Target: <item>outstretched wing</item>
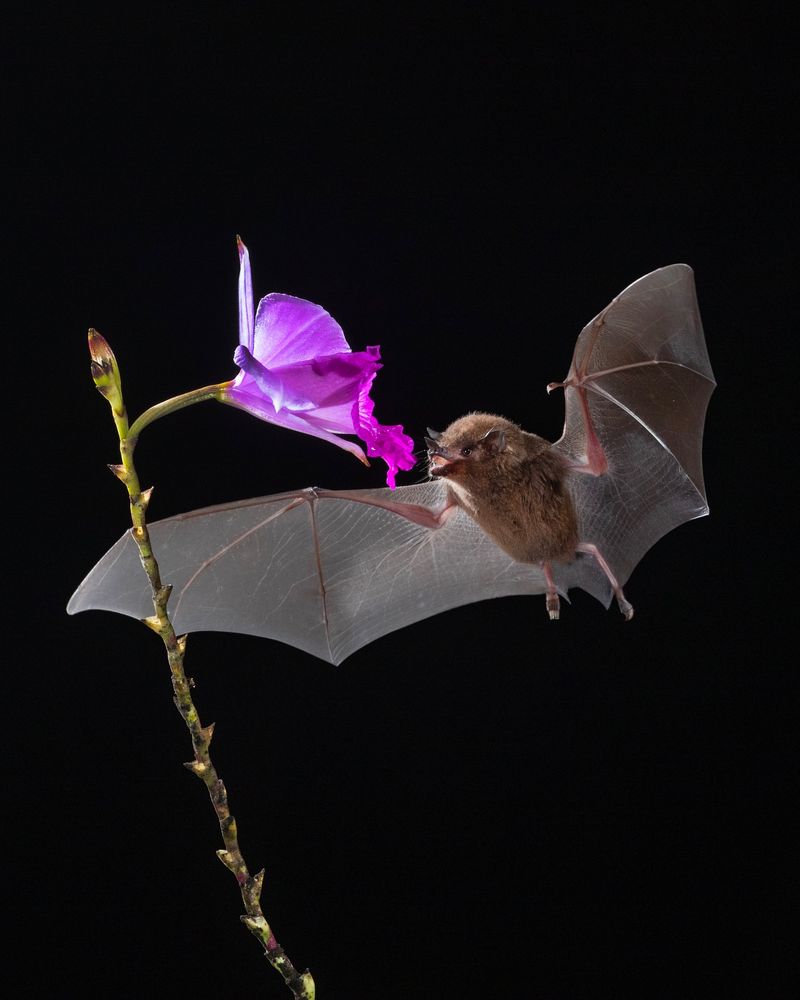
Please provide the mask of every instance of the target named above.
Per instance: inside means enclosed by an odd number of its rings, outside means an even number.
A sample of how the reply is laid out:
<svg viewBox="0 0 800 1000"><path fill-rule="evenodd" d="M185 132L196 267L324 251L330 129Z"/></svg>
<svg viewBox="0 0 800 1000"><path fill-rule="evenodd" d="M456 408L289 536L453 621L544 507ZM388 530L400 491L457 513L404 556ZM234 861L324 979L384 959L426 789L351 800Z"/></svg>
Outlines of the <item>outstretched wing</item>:
<svg viewBox="0 0 800 1000"><path fill-rule="evenodd" d="M410 487L344 492L312 489L207 508L153 523L149 530L163 581L173 586L169 609L177 632L229 631L275 638L336 664L379 636L460 605L500 596L544 593L546 584L540 567L518 563L503 553L461 509L454 511L439 528L435 513L444 506L444 486L439 482ZM82 583L67 606L70 613L91 609L115 611L141 619L153 613L150 591L129 531L110 549ZM579 580L579 563L556 569L556 581L562 593L579 584L602 600L602 580L595 587Z"/></svg>
<svg viewBox="0 0 800 1000"><path fill-rule="evenodd" d="M631 284L580 332L565 387L566 418L563 436L555 445L576 469L570 480L578 514L581 541L597 545L622 586L646 551L667 532L683 522L708 514L702 467L702 440L706 408L715 384L705 344L691 268L679 263L654 271ZM606 586L606 604L611 598L610 587Z"/></svg>
<svg viewBox="0 0 800 1000"><path fill-rule="evenodd" d="M436 514L445 506L444 484L438 482L398 489L340 492L312 489L207 508L151 524L151 538L164 581L173 587L169 608L177 631L232 631L275 638L336 664L377 637L459 605L501 596L544 593L547 589L541 567L511 560L460 507L440 522ZM554 445L574 469L569 481L579 515L580 541L597 545L621 586L649 546L678 524L707 513L701 458L704 415L714 383L705 346L690 267L674 264L647 275L627 288L580 333L565 386L566 419L563 437ZM69 613L98 608L143 618L153 613L149 590L132 536L127 532L87 576L68 604ZM613 593L595 560L579 556L570 563L552 566L559 593L578 585L608 606Z"/></svg>

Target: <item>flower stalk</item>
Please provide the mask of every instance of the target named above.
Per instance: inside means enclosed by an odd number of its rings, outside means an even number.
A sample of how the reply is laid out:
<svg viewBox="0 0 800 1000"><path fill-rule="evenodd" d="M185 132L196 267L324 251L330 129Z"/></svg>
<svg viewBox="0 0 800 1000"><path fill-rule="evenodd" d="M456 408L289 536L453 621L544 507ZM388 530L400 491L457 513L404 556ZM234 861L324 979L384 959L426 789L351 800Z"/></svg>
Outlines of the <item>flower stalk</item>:
<svg viewBox="0 0 800 1000"><path fill-rule="evenodd" d="M221 400L223 390L233 383L229 382L225 382L196 389L171 398L149 408L138 417L127 433L127 439L136 442L140 434L149 424L162 417L193 404L210 400Z"/></svg>
<svg viewBox="0 0 800 1000"><path fill-rule="evenodd" d="M260 899L265 871L251 875L239 846L237 824L230 810L226 788L212 761L210 750L214 724L203 726L191 694L192 681L186 676L184 665L187 636L176 636L167 608L171 586L162 584L158 564L150 544L146 515L152 488L142 491L133 458L140 431L158 417L196 402L218 397L218 393L226 384L206 387L149 408L130 427L122 395L120 375L116 360L106 340L94 330L89 330L92 377L98 389L109 403L119 438L121 464L109 466L126 488L129 499L133 537L138 547L141 561L150 583L155 613L143 622L161 637L167 653L175 704L190 733L194 755L184 766L202 780L206 787L219 822L224 847L215 853L236 878L246 912L240 919L261 944L268 960L283 978L296 1000L315 1000L315 984L310 972L298 972L278 942L262 911Z"/></svg>

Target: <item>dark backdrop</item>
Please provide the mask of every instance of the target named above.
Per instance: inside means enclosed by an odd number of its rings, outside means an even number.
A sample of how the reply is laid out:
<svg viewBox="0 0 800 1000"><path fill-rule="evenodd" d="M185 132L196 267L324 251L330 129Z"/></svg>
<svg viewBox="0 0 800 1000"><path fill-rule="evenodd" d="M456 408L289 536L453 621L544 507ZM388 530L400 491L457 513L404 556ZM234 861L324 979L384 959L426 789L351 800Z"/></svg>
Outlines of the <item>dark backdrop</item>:
<svg viewBox="0 0 800 1000"><path fill-rule="evenodd" d="M8 644L6 704L10 902L26 996L289 995L240 924L235 883L215 858L216 825L201 785L180 766L190 753L157 639L132 620L96 613L68 619L63 606L85 571L126 528L126 496L104 465L116 459L113 426L89 379L84 331L95 325L118 352L130 411L235 373L237 231L251 246L257 296L279 289L325 304L357 348L379 342L385 362L374 393L382 422L402 422L415 439L472 408L498 411L552 438L560 433L562 406L543 386L565 375L577 330L629 282L658 266L682 260L693 266L718 387L708 415L705 470L713 516L681 527L649 553L626 588L638 614L631 626L578 592L557 625L547 624L542 599L511 599L466 607L378 641L335 669L285 646L239 636L193 635L187 660L203 720L217 722L214 748L252 868L267 867L263 909L294 962L315 972L320 998L449 997L724 996L734 980L769 998L796 995L795 928L782 910L794 899L789 820L797 669L777 640L794 623L787 554L793 539L790 499L794 269L790 224L794 182L786 156L792 100L782 29L765 10L739 22L712 3L692 12L542 12L537 5L456 5L421 14L366 5L235 5L203 13L193 4L150 13L108 10L100 19L44 11L13 28L4 88L7 122L6 395L16 399L6 423ZM337 449L210 403L171 417L147 431L137 454L142 480L156 485L152 516L312 484L359 489L384 480Z"/></svg>

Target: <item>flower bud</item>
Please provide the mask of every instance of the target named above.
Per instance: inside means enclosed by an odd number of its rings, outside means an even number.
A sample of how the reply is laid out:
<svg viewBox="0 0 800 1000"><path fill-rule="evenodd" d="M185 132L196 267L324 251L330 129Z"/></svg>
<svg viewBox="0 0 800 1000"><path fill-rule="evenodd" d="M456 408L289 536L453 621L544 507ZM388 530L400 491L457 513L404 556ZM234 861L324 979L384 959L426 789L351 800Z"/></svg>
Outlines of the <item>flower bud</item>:
<svg viewBox="0 0 800 1000"><path fill-rule="evenodd" d="M121 414L124 408L122 400L121 379L116 359L105 338L94 329L90 329L88 335L88 342L91 361L91 375L99 391L107 400L117 414Z"/></svg>

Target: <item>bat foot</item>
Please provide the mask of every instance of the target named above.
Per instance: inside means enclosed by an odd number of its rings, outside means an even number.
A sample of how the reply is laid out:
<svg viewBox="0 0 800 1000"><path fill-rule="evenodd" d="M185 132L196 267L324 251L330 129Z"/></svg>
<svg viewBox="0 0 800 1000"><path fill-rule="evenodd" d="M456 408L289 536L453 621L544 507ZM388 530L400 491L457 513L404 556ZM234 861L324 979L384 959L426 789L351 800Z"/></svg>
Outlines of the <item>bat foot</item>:
<svg viewBox="0 0 800 1000"><path fill-rule="evenodd" d="M617 600L620 611L626 621L630 621L634 615L634 608L626 599L622 589L609 565L596 545L592 543L580 543L577 547L577 551L591 555L605 574L612 588Z"/></svg>
<svg viewBox="0 0 800 1000"><path fill-rule="evenodd" d="M542 566L547 586L546 595L546 609L551 621L559 619L560 609L560 600L552 574L552 569L549 561L543 561Z"/></svg>
<svg viewBox="0 0 800 1000"><path fill-rule="evenodd" d="M632 620L634 616L634 608L625 598L621 591L620 594L617 598L619 609L626 622Z"/></svg>

